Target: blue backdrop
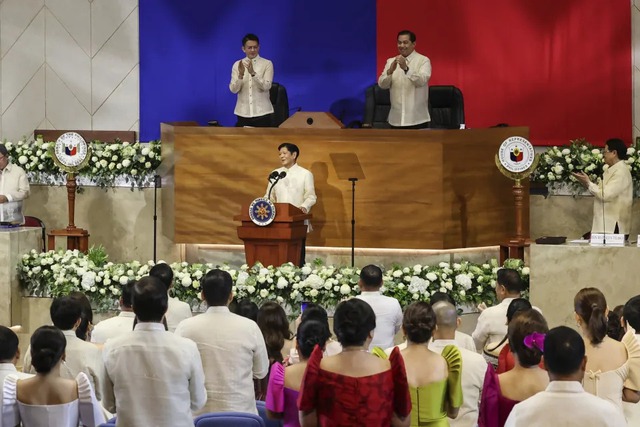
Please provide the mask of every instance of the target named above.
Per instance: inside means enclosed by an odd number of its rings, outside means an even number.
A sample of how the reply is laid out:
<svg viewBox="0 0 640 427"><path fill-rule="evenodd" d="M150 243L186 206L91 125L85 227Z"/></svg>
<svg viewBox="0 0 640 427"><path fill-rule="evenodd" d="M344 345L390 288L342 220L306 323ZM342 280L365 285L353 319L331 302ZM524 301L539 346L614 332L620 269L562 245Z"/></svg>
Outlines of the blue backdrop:
<svg viewBox="0 0 640 427"><path fill-rule="evenodd" d="M294 0L245 0L241 2L212 0L139 0L140 34L140 141L160 138L160 122L194 120L204 125L208 120L215 119L225 126L233 126L235 122L234 109L236 98L228 89L233 61L242 58L241 38L250 31L260 37L260 55L274 62L274 81L284 85L288 92L290 107L310 111L330 111L346 124L362 117L364 106L364 89L376 81L376 0L328 0L318 1Z"/></svg>

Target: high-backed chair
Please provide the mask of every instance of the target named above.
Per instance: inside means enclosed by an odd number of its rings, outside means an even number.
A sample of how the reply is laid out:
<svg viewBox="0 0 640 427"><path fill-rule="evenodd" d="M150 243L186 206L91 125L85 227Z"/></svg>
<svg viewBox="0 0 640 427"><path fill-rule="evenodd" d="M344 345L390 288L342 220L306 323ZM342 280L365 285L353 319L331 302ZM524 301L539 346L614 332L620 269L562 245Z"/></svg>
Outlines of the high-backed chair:
<svg viewBox="0 0 640 427"><path fill-rule="evenodd" d="M443 129L459 129L461 124L465 124L464 105L464 101L462 93L459 88L451 85L429 86L429 106L431 118L430 128Z"/></svg>
<svg viewBox="0 0 640 427"><path fill-rule="evenodd" d="M270 99L274 109L274 111L272 114L272 127L277 127L286 120L289 116L289 105L287 93L286 88L282 85L278 83L273 82L270 91Z"/></svg>
<svg viewBox="0 0 640 427"><path fill-rule="evenodd" d="M218 413L208 413L200 415L194 419L194 427L265 427L264 421L258 416L253 414L236 412L222 412Z"/></svg>
<svg viewBox="0 0 640 427"><path fill-rule="evenodd" d="M263 420L265 424L266 427L282 427L283 423L279 420L272 420L267 417L266 409L265 405L265 401L257 400L256 402L256 406L258 410L259 415Z"/></svg>
<svg viewBox="0 0 640 427"><path fill-rule="evenodd" d="M43 221L36 217L30 216L24 216L24 227L38 227L42 228L42 252L46 252L46 229L45 225Z"/></svg>
<svg viewBox="0 0 640 427"><path fill-rule="evenodd" d="M377 83L368 87L365 92L365 110L363 123L363 127L384 128L388 128L390 127L387 121L390 109L391 109L390 94L389 90L380 88Z"/></svg>

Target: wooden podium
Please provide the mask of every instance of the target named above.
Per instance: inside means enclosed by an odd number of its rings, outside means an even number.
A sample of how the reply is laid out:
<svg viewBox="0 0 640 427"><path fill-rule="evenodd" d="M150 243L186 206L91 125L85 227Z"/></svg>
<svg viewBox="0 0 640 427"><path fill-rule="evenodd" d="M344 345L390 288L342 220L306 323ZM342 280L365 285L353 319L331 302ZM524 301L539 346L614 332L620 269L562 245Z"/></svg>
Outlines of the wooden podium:
<svg viewBox="0 0 640 427"><path fill-rule="evenodd" d="M239 238L244 241L246 261L250 267L259 261L265 266L279 266L289 261L296 265L300 265L302 243L307 234L307 227L303 220L311 218L312 214L304 214L299 208L287 203L276 203L276 216L273 222L266 226L259 226L253 223L249 216L249 204L243 204L240 215L234 216L234 220L242 222L241 226L237 227L237 233Z"/></svg>

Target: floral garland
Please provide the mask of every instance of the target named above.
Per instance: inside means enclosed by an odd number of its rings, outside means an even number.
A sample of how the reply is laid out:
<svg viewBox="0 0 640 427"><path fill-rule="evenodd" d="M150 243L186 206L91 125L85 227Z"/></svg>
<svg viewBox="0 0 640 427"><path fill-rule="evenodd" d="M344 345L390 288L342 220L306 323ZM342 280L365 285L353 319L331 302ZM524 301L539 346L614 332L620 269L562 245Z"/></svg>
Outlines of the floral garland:
<svg viewBox="0 0 640 427"><path fill-rule="evenodd" d="M265 267L258 263L251 267L246 264L236 269L227 265L176 263L171 264L174 274L173 295L179 299L188 302L195 312L201 309L200 280L211 268L220 268L229 272L234 282L234 293L238 299L248 298L258 303L269 300L285 305L294 314L303 301L318 303L326 307L334 307L341 301L359 294L358 282L360 270L356 268L324 265L317 261L299 268L290 263L277 267ZM57 297L77 290L85 292L98 311L116 309L121 292L120 287L130 281L139 279L148 274L153 262L141 263L137 261L122 263L107 262L107 256L103 248L92 248L86 255L76 250L40 252L33 250L22 257L18 267L18 276L25 295L37 297ZM495 300L496 273L499 267L497 260L493 259L481 265L465 261L453 264L442 262L433 266L422 265L406 266L395 265L384 271L382 293L397 299L403 307L414 301L427 301L434 292L450 293L456 302L475 304L482 302L489 303ZM507 260L505 266L519 270L528 291L529 269L519 260Z"/></svg>
<svg viewBox="0 0 640 427"><path fill-rule="evenodd" d="M98 141L93 141L89 143L91 154L91 158L88 166L78 173L80 183L92 183L103 188L114 186L116 181L120 179L134 187L143 187L153 181L153 174L161 162L161 146L160 141L153 141L146 143L137 142L133 143L125 142L105 143ZM55 164L51 155L55 142L44 142L40 137L33 141L4 142L12 162L22 167L27 174L31 184L62 185L66 182L66 175Z"/></svg>
<svg viewBox="0 0 640 427"><path fill-rule="evenodd" d="M563 187L567 187L573 195L581 194L585 191L581 184L570 173L581 171L588 175L592 182L596 182L601 177L603 172L608 166L604 164L602 149L595 147L584 139L571 140L569 146L551 147L540 155L540 161L537 168L532 176L533 181L544 183L550 191L556 191ZM640 141L637 139L632 146L627 149L627 158L624 162L629 166L634 184L634 191L636 195L640 195L640 157L636 156L640 148Z"/></svg>

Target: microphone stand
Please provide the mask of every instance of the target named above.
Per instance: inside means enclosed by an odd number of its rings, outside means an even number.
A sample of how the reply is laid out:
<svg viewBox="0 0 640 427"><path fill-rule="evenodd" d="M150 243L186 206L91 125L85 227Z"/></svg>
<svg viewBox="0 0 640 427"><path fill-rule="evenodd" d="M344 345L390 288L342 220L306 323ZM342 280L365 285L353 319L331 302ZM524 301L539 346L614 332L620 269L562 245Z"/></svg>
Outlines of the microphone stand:
<svg viewBox="0 0 640 427"><path fill-rule="evenodd" d="M358 180L358 178L347 178L352 184L352 199L351 222L351 266L354 267L355 265L355 222L356 224L355 217L355 197L356 183Z"/></svg>
<svg viewBox="0 0 640 427"><path fill-rule="evenodd" d="M153 226L153 259L155 264L157 261L157 223L158 219L157 212L157 191L159 187L160 189L162 184L160 175L154 175L154 203Z"/></svg>
<svg viewBox="0 0 640 427"><path fill-rule="evenodd" d="M274 187L280 179L280 178L279 174L275 179L270 188L267 197L267 199L270 200L270 196L272 191Z"/></svg>

